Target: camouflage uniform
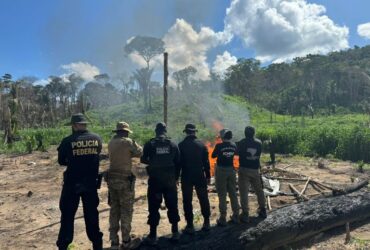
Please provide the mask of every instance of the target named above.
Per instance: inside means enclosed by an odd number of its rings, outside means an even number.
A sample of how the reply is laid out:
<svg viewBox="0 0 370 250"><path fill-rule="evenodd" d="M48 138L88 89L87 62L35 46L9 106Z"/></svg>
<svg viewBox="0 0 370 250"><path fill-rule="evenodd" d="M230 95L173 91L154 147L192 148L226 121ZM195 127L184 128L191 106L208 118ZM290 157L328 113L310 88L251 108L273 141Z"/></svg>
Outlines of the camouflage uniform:
<svg viewBox="0 0 370 250"><path fill-rule="evenodd" d="M132 218L135 193L135 177L132 172L132 157L140 157L142 153L142 147L130 138L117 134L109 142L108 146L110 165L107 175L107 180L109 191L109 197L111 209L110 210L110 220L109 218L110 225L109 229L110 233L110 239L113 245L118 245L119 241L118 232L121 224L121 228L122 240L127 243L130 239L130 235ZM120 123L116 125L118 129L119 124L127 124L125 123Z"/></svg>

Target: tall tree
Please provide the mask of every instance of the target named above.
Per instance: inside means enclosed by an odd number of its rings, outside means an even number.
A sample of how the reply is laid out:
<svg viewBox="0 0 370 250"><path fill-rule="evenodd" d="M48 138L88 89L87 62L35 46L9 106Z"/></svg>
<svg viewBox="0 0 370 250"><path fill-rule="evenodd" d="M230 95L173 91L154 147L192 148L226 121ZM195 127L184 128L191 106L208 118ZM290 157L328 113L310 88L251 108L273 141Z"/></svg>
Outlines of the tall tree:
<svg viewBox="0 0 370 250"><path fill-rule="evenodd" d="M147 76L151 76L150 70L151 70L150 65L150 61L155 57L161 54L165 51L164 47L164 43L161 39L153 37L145 36L136 36L127 43L124 48L126 54L136 54L140 56L144 60L146 64L146 72ZM149 100L149 102L145 102L146 108L152 109L150 91L151 88L150 83L150 78L146 77L147 83L146 82L147 87L144 89L144 100ZM143 73L145 72L140 72Z"/></svg>
<svg viewBox="0 0 370 250"><path fill-rule="evenodd" d="M151 109L150 97L149 92L149 85L151 76L153 72L153 69L146 68L142 68L137 70L133 73L133 78L136 80L140 87L142 91L144 98L144 102L145 108L147 108Z"/></svg>
<svg viewBox="0 0 370 250"><path fill-rule="evenodd" d="M194 67L190 66L175 72L172 74L174 78L177 85L178 89L186 89L190 87L192 78L193 78L197 71Z"/></svg>

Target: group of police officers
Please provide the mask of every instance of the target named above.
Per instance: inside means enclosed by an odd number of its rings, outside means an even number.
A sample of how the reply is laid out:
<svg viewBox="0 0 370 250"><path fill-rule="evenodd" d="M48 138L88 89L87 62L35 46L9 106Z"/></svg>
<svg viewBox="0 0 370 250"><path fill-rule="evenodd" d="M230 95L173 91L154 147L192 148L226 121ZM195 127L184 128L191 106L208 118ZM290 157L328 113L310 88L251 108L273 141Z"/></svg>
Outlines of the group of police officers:
<svg viewBox="0 0 370 250"><path fill-rule="evenodd" d="M119 122L116 126L115 133L108 145L110 165L104 176L108 186L110 211L109 226L111 249L128 249L135 248L139 242L130 238L135 192L135 177L132 167L132 158L139 157L141 162L147 165L147 172L149 177L147 194L149 215L147 223L150 227L150 231L144 242L150 245L155 245L157 240L157 229L160 219L159 211L163 198L166 206L172 234L171 240L175 242L179 240L180 236L178 228L179 217L177 188L180 177L183 202L183 206L186 223L183 233L194 234L192 198L194 188L200 204L203 220L202 231L210 231L210 206L207 189L211 176L208 149L196 136L197 130L195 124L186 124L184 131L186 137L177 145L168 137L166 124L158 123L155 128L155 137L146 143L143 148L128 136L132 132L127 122ZM71 117L72 134L63 139L58 149L58 163L67 167L64 173L64 181L60 200L61 224L57 242L58 249L66 249L73 240L74 219L81 197L87 234L95 250L103 249L102 234L99 227L99 216L98 211L99 199L97 191L100 187L101 177L99 173L99 157L102 147L102 141L99 136L88 131L87 126L88 122L83 114L76 114ZM266 218L265 200L260 175L261 142L254 138L255 129L248 125L245 129L245 138L236 143L232 142L232 131L224 129L219 132L222 142L216 145L211 157L217 158L215 173L216 189L218 194L220 215L216 222L218 226L227 226L227 207L226 196L229 195L232 210L231 223L248 222L248 198L249 188L251 184L258 198L259 209L257 214L262 218ZM238 183L240 196L241 213L236 191L236 174L233 158L237 153L239 157ZM118 233L121 229L121 246Z"/></svg>

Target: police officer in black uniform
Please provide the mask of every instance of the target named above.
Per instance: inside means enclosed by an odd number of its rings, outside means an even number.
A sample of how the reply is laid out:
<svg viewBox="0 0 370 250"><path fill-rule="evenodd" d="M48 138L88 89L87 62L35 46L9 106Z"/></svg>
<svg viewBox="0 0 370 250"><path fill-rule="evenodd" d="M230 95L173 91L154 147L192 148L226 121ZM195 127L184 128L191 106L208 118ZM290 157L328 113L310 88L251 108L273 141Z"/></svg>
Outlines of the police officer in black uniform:
<svg viewBox="0 0 370 250"><path fill-rule="evenodd" d="M97 192L99 181L98 175L99 171L99 157L102 147L102 140L98 135L91 133L86 129L88 123L83 114L76 114L71 116L72 134L63 139L58 149L58 161L60 165L67 167L64 173L64 180L63 187L60 199L61 221L61 225L57 241L57 245L60 250L65 250L73 240L74 228L74 218L79 204L80 198L82 199L85 223L88 237L93 244L93 250L102 250L102 234L99 228L99 216L98 212L99 198Z"/></svg>
<svg viewBox="0 0 370 250"><path fill-rule="evenodd" d="M202 230L207 231L210 229L210 205L208 197L207 185L210 181L210 166L207 147L196 137L197 130L195 124L186 124L184 131L186 135L185 139L179 143L179 147L181 156L181 184L183 199L183 205L185 217L187 224L183 233L194 234L193 217L193 209L192 204L193 190L194 186L200 203L202 215L204 219Z"/></svg>
<svg viewBox="0 0 370 250"><path fill-rule="evenodd" d="M141 163L148 164L147 171L149 176L147 193L149 210L148 223L150 226L150 232L144 241L150 245L156 244L157 236L157 228L160 218L159 210L163 197L168 210L167 214L169 221L172 225L172 240L176 242L179 238L178 227L178 223L180 220L178 209L177 182L179 175L180 153L177 145L166 136L166 124L162 123L158 123L155 129L156 137L152 139L144 145L143 154L141 158Z"/></svg>

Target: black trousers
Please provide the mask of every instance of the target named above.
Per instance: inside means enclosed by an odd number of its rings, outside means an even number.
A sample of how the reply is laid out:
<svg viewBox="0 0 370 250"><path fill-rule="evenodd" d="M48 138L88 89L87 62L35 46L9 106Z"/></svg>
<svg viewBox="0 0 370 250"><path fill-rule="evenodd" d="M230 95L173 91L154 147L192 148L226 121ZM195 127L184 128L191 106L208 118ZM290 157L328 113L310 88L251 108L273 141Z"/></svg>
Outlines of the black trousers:
<svg viewBox="0 0 370 250"><path fill-rule="evenodd" d="M93 250L102 250L102 238L103 234L100 232L99 225L99 214L97 208L99 204L99 198L96 189L86 190L81 193L77 193L75 185L64 184L61 195L60 200L61 221L60 222L61 224L57 242L57 247L61 250L67 249L68 245L73 241L74 227L74 220L77 209L79 204L80 198L82 199L84 216L87 235L89 239L93 244Z"/></svg>
<svg viewBox="0 0 370 250"><path fill-rule="evenodd" d="M183 206L185 217L187 224L193 225L193 208L192 204L193 192L193 188L195 188L198 199L200 204L202 216L205 218L209 218L210 216L210 205L208 197L207 184L206 179L204 178L198 178L194 180L182 179L181 187L182 187L183 202Z"/></svg>
<svg viewBox="0 0 370 250"><path fill-rule="evenodd" d="M163 181L163 178L154 178L150 177L148 181L148 188L147 192L148 200L148 206L149 210L148 221L147 223L152 226L158 226L160 219L160 215L159 211L163 197L167 210L167 216L171 224L174 224L180 221L179 213L178 208L178 200L176 182L175 178L168 179Z"/></svg>

